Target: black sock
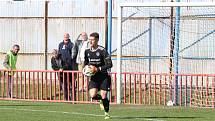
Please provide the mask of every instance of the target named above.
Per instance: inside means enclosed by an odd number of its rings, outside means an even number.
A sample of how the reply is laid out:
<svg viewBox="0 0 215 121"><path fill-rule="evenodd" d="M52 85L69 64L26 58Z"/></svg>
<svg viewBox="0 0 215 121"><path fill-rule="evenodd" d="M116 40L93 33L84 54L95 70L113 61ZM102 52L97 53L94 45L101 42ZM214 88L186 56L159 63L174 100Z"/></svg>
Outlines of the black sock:
<svg viewBox="0 0 215 121"><path fill-rule="evenodd" d="M109 101L106 97L105 99L102 99L102 100L104 107L105 112L109 112Z"/></svg>
<svg viewBox="0 0 215 121"><path fill-rule="evenodd" d="M102 99L101 95L97 94L96 96L91 99L95 100L101 100Z"/></svg>

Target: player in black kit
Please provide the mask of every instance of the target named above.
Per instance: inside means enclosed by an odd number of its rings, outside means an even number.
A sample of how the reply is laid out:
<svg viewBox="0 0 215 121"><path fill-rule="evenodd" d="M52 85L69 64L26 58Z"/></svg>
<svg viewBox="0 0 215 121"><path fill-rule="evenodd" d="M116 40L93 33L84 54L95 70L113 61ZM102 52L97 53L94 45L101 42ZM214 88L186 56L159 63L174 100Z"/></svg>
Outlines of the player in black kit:
<svg viewBox="0 0 215 121"><path fill-rule="evenodd" d="M90 49L85 50L85 57L84 66L89 65L94 73L96 73L92 76L91 76L89 84L89 92L92 99L101 101L100 102L100 107L104 106L103 107L105 111L105 119L109 119L110 117L109 113L108 115L109 109L109 101L107 97L107 93L110 88L111 82L111 78L108 74L107 70L111 68L112 66L112 62L111 57L105 49L105 48L99 45L98 44L99 38L99 34L95 32L93 33L91 33L89 38L90 44ZM100 89L101 95L98 94L98 92Z"/></svg>

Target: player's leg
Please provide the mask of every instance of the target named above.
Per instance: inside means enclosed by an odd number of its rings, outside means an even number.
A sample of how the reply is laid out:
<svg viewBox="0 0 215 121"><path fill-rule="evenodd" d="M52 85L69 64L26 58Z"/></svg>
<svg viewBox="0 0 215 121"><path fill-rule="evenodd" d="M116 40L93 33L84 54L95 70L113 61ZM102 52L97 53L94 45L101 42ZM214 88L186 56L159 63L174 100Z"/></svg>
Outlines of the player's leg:
<svg viewBox="0 0 215 121"><path fill-rule="evenodd" d="M107 97L107 91L103 90L101 90L101 94L102 100L104 107L105 112L109 112L109 101Z"/></svg>
<svg viewBox="0 0 215 121"><path fill-rule="evenodd" d="M101 95L98 94L98 87L99 89L98 85L99 86L98 82L95 82L91 80L89 83L89 89L90 97L94 100L101 100Z"/></svg>
<svg viewBox="0 0 215 121"><path fill-rule="evenodd" d="M90 96L91 98L95 99L97 97L98 89L94 88L92 88L89 90Z"/></svg>
<svg viewBox="0 0 215 121"><path fill-rule="evenodd" d="M105 90L101 90L102 102L104 107L105 115L105 119L109 119L110 117L109 113L108 115L109 109L109 101L107 97L107 91Z"/></svg>
<svg viewBox="0 0 215 121"><path fill-rule="evenodd" d="M101 92L102 100L105 112L105 119L109 119L110 117L108 113L109 111L109 104L110 106L109 102L110 103L107 97L107 92L109 91L111 82L111 78L108 74L108 76L106 76L105 80L102 82L101 87Z"/></svg>

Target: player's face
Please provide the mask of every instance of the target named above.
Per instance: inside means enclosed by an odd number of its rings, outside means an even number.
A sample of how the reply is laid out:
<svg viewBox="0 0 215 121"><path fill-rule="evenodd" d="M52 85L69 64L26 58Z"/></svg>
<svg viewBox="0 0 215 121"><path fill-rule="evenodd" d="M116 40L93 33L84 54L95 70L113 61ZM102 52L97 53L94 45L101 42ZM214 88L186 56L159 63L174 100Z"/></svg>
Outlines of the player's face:
<svg viewBox="0 0 215 121"><path fill-rule="evenodd" d="M95 39L96 38L91 36L90 35L89 40L91 47L96 46L98 45L98 41L99 40Z"/></svg>

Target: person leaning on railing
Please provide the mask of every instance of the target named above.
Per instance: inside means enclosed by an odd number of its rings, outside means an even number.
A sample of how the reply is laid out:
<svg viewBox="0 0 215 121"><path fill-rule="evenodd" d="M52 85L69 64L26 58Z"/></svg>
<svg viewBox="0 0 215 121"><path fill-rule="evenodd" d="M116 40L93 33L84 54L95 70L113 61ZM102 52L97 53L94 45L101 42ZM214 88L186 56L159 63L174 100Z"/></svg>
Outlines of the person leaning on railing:
<svg viewBox="0 0 215 121"><path fill-rule="evenodd" d="M10 99L12 95L11 93L12 91L11 92L13 80L12 76L16 73L14 72L16 69L16 65L17 61L18 53L20 49L20 46L16 44L17 45L13 45L12 50L8 51L6 55L4 60L3 65L8 71L8 90L7 95Z"/></svg>
<svg viewBox="0 0 215 121"><path fill-rule="evenodd" d="M60 91L62 91L63 85L63 74L62 70L63 70L62 66L61 53L60 55L57 49L53 49L51 61L51 65L53 70L58 71L62 71L56 75L58 75L58 78L60 82Z"/></svg>

